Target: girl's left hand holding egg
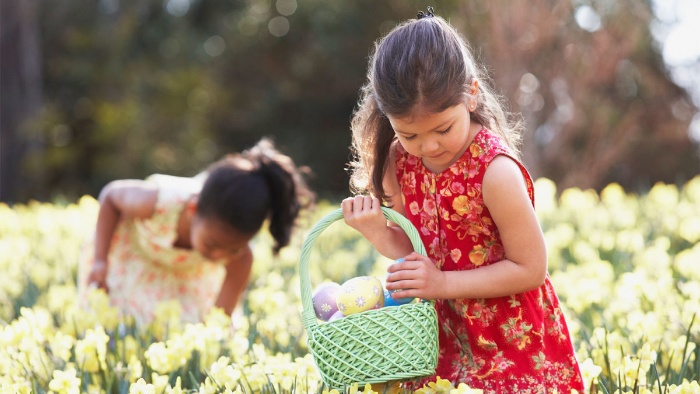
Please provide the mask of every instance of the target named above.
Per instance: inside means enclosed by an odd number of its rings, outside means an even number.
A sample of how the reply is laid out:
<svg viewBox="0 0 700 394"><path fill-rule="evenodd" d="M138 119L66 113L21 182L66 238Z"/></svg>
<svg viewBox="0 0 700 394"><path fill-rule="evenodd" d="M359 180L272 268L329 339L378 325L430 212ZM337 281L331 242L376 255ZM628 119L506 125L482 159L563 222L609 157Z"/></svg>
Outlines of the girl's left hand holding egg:
<svg viewBox="0 0 700 394"><path fill-rule="evenodd" d="M389 274L386 279L386 289L394 292L393 294L394 298L408 298L437 299L441 298L441 291L446 284L445 272L439 270L429 258L418 253L413 252L404 258L404 262L397 262L389 266L387 270Z"/></svg>

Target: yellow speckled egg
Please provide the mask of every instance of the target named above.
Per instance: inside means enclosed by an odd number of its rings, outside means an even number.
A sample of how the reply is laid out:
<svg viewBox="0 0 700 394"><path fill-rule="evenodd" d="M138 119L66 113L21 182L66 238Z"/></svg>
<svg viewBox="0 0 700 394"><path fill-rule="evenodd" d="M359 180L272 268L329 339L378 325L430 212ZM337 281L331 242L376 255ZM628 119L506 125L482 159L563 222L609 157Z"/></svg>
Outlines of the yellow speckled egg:
<svg viewBox="0 0 700 394"><path fill-rule="evenodd" d="M370 276L361 276L347 280L341 287L336 298L338 310L345 316L352 314L361 312L372 309L377 309L384 306L384 296L382 284L377 278Z"/></svg>

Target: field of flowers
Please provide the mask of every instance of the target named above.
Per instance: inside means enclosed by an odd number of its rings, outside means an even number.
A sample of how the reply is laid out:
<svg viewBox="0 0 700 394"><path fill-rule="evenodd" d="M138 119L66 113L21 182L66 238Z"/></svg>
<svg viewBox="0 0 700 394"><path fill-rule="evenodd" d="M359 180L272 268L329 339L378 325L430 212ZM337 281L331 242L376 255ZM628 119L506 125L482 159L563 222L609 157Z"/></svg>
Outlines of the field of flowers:
<svg viewBox="0 0 700 394"><path fill-rule="evenodd" d="M25 393L318 393L329 390L324 387L306 347L302 323L298 270L300 249L307 229L338 204L322 203L302 227L292 245L275 258L270 253L270 240L266 232L255 239L256 259L252 281L233 331L228 317L214 310L203 323L184 325L178 322L179 305L162 303L156 321L146 329L137 329L129 319L118 316L102 292L91 293L88 310L77 306L75 278L80 244L92 233L98 203L90 196L73 203L6 205L0 207L0 392ZM629 194L613 183L600 192L570 189L557 192L555 185L546 179L537 180L537 210L548 244L550 274L563 304L585 378L592 393L700 393L700 322L696 321L700 305L700 176L681 186L658 184L642 195ZM311 258L311 280L315 285L325 280L340 282L357 275L383 276L389 261L378 254L359 235L339 222L329 227L317 241ZM465 394L478 391L440 381L419 392ZM347 387L347 393L383 391L378 387Z"/></svg>

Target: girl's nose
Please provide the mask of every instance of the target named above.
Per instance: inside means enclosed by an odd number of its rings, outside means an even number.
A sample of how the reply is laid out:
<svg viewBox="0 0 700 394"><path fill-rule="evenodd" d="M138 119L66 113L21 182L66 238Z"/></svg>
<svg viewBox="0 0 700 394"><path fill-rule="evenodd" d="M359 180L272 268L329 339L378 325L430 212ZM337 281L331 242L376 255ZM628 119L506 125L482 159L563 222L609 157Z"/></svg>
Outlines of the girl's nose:
<svg viewBox="0 0 700 394"><path fill-rule="evenodd" d="M439 143L434 140L431 139L424 141L421 147L423 152L423 153L428 155L435 152L439 149Z"/></svg>

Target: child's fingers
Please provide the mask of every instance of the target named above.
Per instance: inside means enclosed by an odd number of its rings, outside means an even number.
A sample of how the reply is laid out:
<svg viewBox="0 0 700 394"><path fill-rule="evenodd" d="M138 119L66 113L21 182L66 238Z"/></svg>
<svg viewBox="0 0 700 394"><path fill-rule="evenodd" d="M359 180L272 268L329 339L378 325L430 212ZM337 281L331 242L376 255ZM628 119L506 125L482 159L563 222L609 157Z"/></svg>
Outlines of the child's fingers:
<svg viewBox="0 0 700 394"><path fill-rule="evenodd" d="M413 279L405 277L407 278L395 278L392 280L387 279L386 285L386 289L389 290L410 289L415 287L415 283ZM399 274L394 274L397 275Z"/></svg>
<svg viewBox="0 0 700 394"><path fill-rule="evenodd" d="M380 211L381 209L381 204L378 198L374 197L371 197L369 202L370 204L370 209L373 211Z"/></svg>
<svg viewBox="0 0 700 394"><path fill-rule="evenodd" d="M415 290L414 290L410 288L397 288L399 289L394 289L394 290L391 294L392 298L396 300L404 298L416 298L417 296Z"/></svg>
<svg viewBox="0 0 700 394"><path fill-rule="evenodd" d="M420 264L415 261L407 261L403 258L400 258L390 265L387 270L388 274L386 280L387 280L387 284L392 283L411 280L415 278L417 274L417 270L420 268Z"/></svg>
<svg viewBox="0 0 700 394"><path fill-rule="evenodd" d="M369 211L373 209L373 204L376 209L378 205L378 200L374 199L370 196L357 195L354 199L353 205L353 209L355 212L364 211ZM376 204L374 200L377 200Z"/></svg>
<svg viewBox="0 0 700 394"><path fill-rule="evenodd" d="M341 203L341 207L343 211L344 215L355 213L359 213L365 211L379 210L382 207L378 199L369 196L357 195L358 196L345 198Z"/></svg>
<svg viewBox="0 0 700 394"><path fill-rule="evenodd" d="M432 263L428 257L421 255L413 251L412 253L403 258L398 259L387 268L387 272L392 273L397 272L403 270L410 270L418 268L423 262Z"/></svg>
<svg viewBox="0 0 700 394"><path fill-rule="evenodd" d="M429 261L428 257L422 255L414 251L415 252L412 252L404 258L407 261L420 261L422 260Z"/></svg>
<svg viewBox="0 0 700 394"><path fill-rule="evenodd" d="M347 198L346 198L341 202L341 206L344 217L347 218L352 212L353 208L354 198L350 197Z"/></svg>

